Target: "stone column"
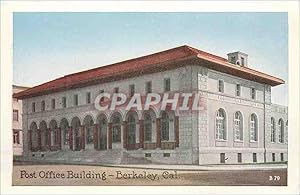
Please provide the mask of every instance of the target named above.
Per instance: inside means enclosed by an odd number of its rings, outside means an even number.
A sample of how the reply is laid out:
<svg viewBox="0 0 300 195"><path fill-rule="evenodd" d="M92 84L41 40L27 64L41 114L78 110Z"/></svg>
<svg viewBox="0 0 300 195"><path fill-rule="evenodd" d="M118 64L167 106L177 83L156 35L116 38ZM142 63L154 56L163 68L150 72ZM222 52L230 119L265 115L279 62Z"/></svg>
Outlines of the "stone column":
<svg viewBox="0 0 300 195"><path fill-rule="evenodd" d="M111 149L112 149L112 123L108 123L108 148Z"/></svg>
<svg viewBox="0 0 300 195"><path fill-rule="evenodd" d="M51 129L49 128L47 129L48 133L48 150L51 150Z"/></svg>
<svg viewBox="0 0 300 195"><path fill-rule="evenodd" d="M81 149L83 149L84 151L85 147L86 136L85 133L86 127L84 126L79 127L81 128Z"/></svg>
<svg viewBox="0 0 300 195"><path fill-rule="evenodd" d="M122 125L123 129L122 127L123 131L123 148L126 149L127 147L128 139L127 141L128 136L127 121L123 121Z"/></svg>
<svg viewBox="0 0 300 195"><path fill-rule="evenodd" d="M41 141L41 130L39 129L37 129L37 140L38 150L41 150L42 146Z"/></svg>
<svg viewBox="0 0 300 195"><path fill-rule="evenodd" d="M58 142L59 148L60 151L62 149L61 136L61 128L58 128L57 131L58 131L57 136L57 138L56 138Z"/></svg>
<svg viewBox="0 0 300 195"><path fill-rule="evenodd" d="M161 148L161 120L162 119L158 118L156 120L156 148Z"/></svg>
<svg viewBox="0 0 300 195"><path fill-rule="evenodd" d="M94 149L97 150L99 149L99 145L98 140L99 135L98 134L99 124L95 124L94 127L94 133L93 137L94 145Z"/></svg>
<svg viewBox="0 0 300 195"><path fill-rule="evenodd" d="M179 116L175 116L175 122L174 120L175 124L175 147L179 147Z"/></svg>
<svg viewBox="0 0 300 195"><path fill-rule="evenodd" d="M144 148L144 120L139 120L139 139L140 147L138 148Z"/></svg>
<svg viewBox="0 0 300 195"><path fill-rule="evenodd" d="M71 127L69 127L69 146L70 150L73 150L73 128Z"/></svg>
<svg viewBox="0 0 300 195"><path fill-rule="evenodd" d="M28 130L28 143L29 149L31 152L33 148L32 147L32 130Z"/></svg>

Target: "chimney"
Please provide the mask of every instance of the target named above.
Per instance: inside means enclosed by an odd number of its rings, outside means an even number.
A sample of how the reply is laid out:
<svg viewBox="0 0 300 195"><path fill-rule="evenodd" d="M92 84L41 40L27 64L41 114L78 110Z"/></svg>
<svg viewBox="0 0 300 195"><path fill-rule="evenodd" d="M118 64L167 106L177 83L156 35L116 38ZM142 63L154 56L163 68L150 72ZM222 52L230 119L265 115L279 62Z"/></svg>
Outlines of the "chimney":
<svg viewBox="0 0 300 195"><path fill-rule="evenodd" d="M248 54L240 52L241 51L237 51L237 52L228 53L227 55L228 57L228 61L233 64L244 67L248 67Z"/></svg>

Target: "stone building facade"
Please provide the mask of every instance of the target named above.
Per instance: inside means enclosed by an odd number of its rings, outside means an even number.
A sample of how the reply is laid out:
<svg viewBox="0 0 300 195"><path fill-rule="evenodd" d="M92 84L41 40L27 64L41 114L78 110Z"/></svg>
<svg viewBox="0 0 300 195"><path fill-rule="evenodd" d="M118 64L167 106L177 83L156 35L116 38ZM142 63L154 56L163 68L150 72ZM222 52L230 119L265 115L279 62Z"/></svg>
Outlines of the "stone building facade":
<svg viewBox="0 0 300 195"><path fill-rule="evenodd" d="M12 130L13 148L13 154L17 156L18 156L22 155L23 151L22 131L22 101L15 98L12 98L12 107L13 111L12 122ZM20 86L13 85L12 90L13 88L13 94L15 94L24 90L28 89L28 87Z"/></svg>
<svg viewBox="0 0 300 195"><path fill-rule="evenodd" d="M271 104L271 87L285 83L283 80L248 68L247 59L248 55L240 52L228 54L229 60L188 46L182 46L135 59L65 76L44 84L37 86L15 95L15 98L23 99L23 132L24 156L29 159L47 160L71 162L76 161L83 163L87 162L116 164L125 163L201 164L238 163L256 163L276 161L287 161L288 126L287 107ZM123 108L112 110L100 111L95 108L94 102L97 96L103 93L123 93L129 96L135 93L145 95L149 93L200 93L199 103L202 109L195 111L168 111L160 110L158 105L154 105L148 111L132 110L128 111Z"/></svg>

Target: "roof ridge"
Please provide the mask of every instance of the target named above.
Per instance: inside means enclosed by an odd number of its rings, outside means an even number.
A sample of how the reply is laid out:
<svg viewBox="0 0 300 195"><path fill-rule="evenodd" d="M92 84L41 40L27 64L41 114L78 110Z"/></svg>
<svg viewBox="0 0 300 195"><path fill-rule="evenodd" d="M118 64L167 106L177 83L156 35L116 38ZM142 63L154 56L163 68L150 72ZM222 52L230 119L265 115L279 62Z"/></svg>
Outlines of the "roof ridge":
<svg viewBox="0 0 300 195"><path fill-rule="evenodd" d="M192 47L188 45L185 45L188 49L198 54L203 55L203 54L210 57L215 58L217 58L223 61L228 61L227 59L222 57L208 52Z"/></svg>
<svg viewBox="0 0 300 195"><path fill-rule="evenodd" d="M182 48L185 49L183 48L190 47L186 45L183 45L179 46L165 50L164 50L149 54L140 56L140 57L133 58L121 61L114 63L108 64L98 67L73 73L65 75L63 76L66 77L74 75L78 75L78 74L87 72L97 70L102 68L111 66L118 65L129 62L131 62L144 59L147 58L149 58L156 55L170 52L174 50L178 50ZM195 54L196 56L196 53L192 53L190 54Z"/></svg>

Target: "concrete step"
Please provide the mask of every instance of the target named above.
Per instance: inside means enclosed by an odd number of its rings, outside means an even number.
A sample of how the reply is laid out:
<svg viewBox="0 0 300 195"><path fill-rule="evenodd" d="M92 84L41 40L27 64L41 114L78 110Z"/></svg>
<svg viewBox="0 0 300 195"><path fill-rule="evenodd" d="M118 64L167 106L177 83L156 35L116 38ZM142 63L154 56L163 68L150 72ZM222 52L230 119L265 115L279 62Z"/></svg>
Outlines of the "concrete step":
<svg viewBox="0 0 300 195"><path fill-rule="evenodd" d="M110 150L98 151L93 150L71 151L66 151L62 150L62 151L41 152L37 152L33 153L35 156L31 158L34 160L39 161L52 162L57 161L55 162L70 163L74 162L77 163L81 163L79 162L86 163L107 164L120 164L122 160L124 150L122 149L114 149Z"/></svg>
<svg viewBox="0 0 300 195"><path fill-rule="evenodd" d="M123 157L120 164L152 164L152 161L144 157L134 157L126 152L124 152L123 155Z"/></svg>

